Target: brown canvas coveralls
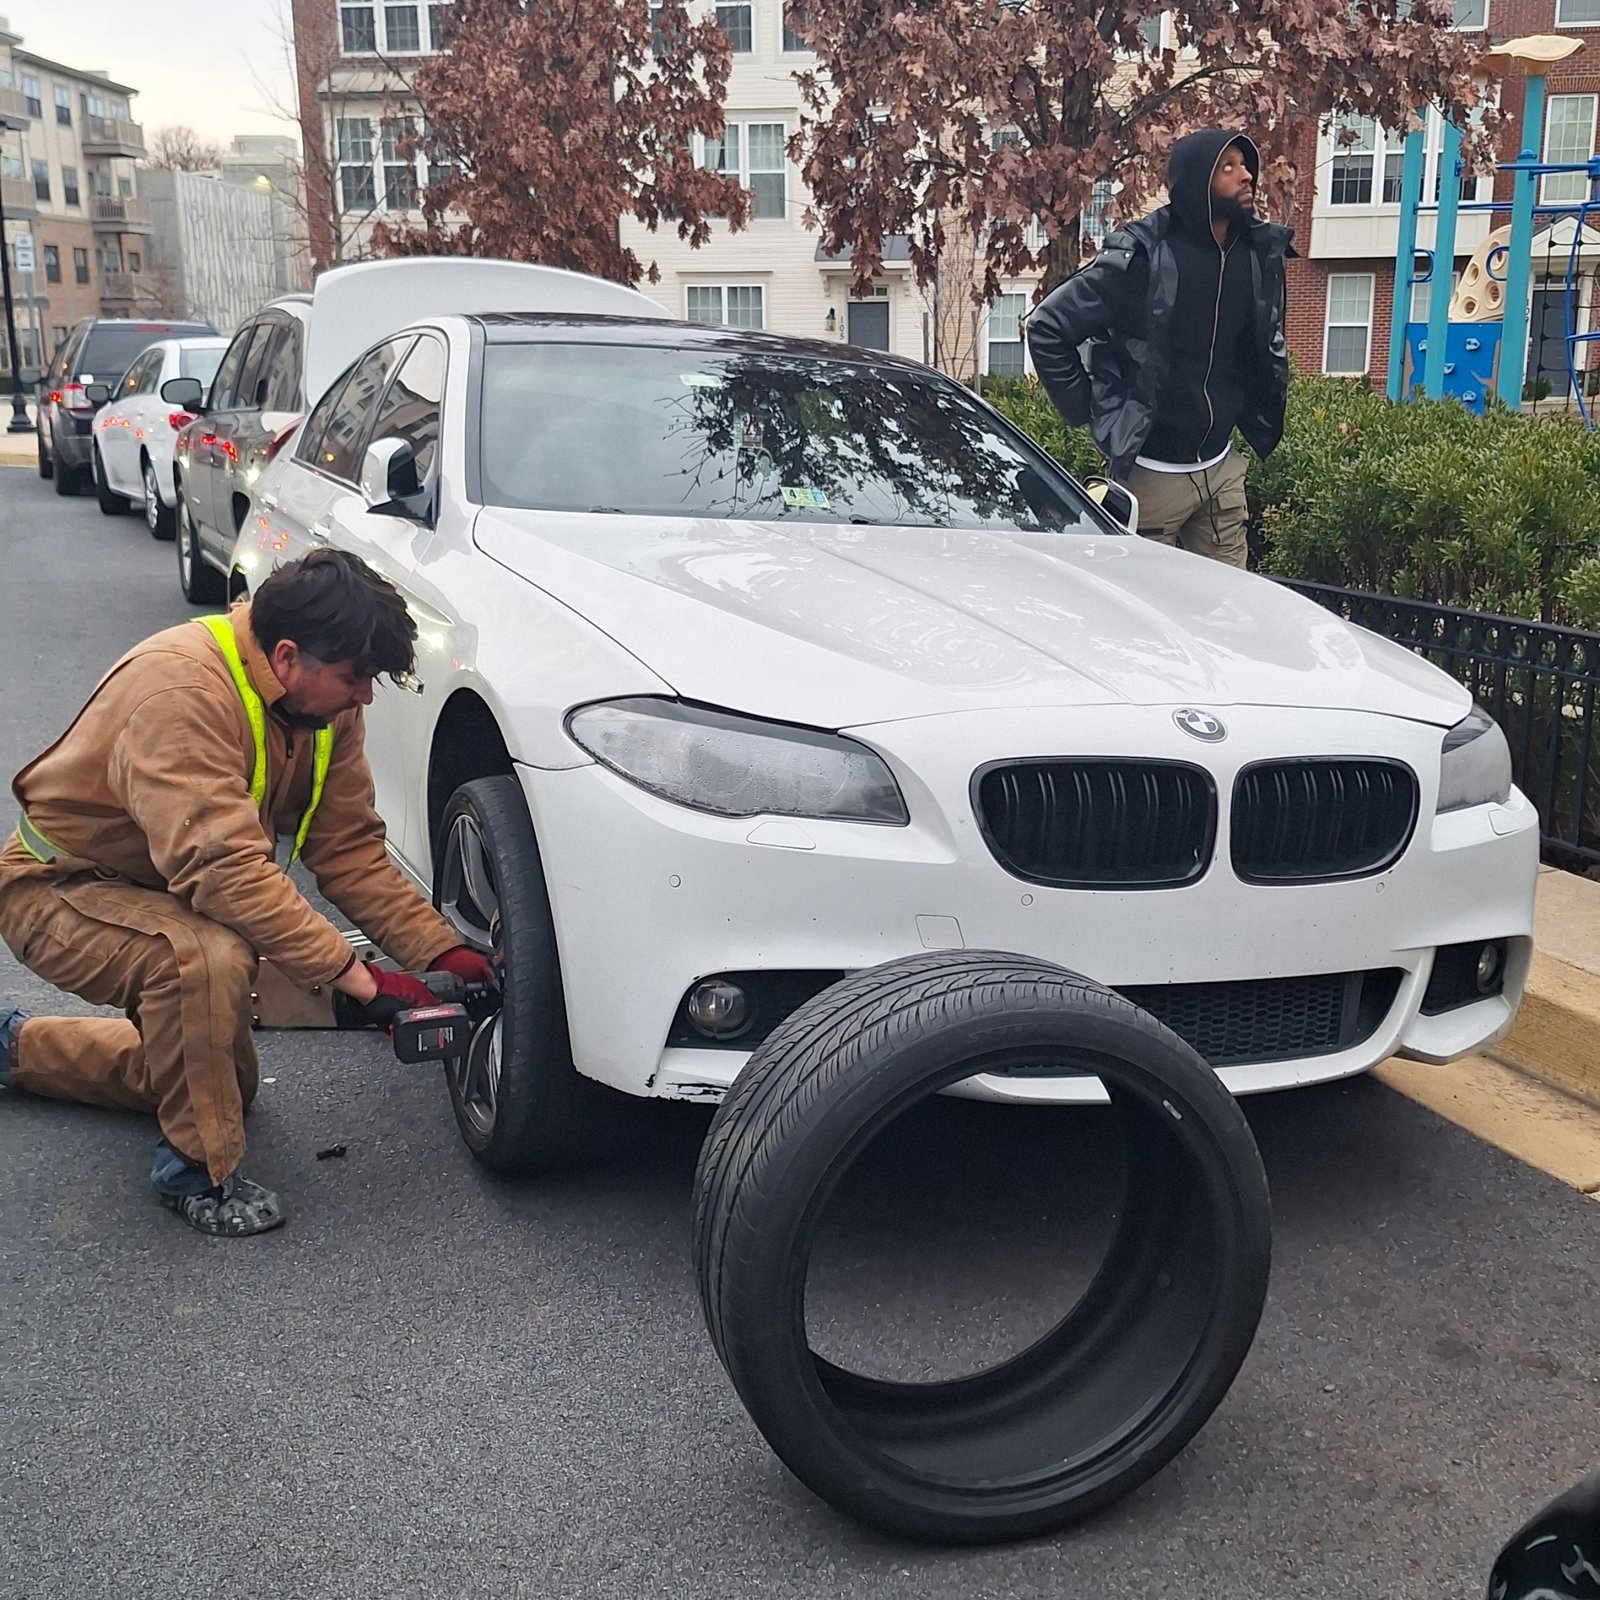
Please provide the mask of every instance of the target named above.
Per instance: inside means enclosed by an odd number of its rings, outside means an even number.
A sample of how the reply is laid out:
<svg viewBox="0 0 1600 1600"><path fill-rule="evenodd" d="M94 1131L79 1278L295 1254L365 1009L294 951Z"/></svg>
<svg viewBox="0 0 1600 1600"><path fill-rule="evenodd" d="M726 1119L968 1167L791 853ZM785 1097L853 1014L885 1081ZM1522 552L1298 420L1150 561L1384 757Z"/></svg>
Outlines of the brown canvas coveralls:
<svg viewBox="0 0 1600 1600"><path fill-rule="evenodd" d="M271 714L283 690L249 628L247 603L230 613L234 636L249 679L266 704L267 798L259 811L248 792L256 753L247 713L220 650L204 627L184 624L144 640L113 667L63 737L15 777L14 792L32 824L66 856L40 863L13 834L0 855L0 935L21 962L40 977L95 1004L121 1007L128 1018L28 1018L13 1036L12 1083L26 1092L95 1105L155 1112L167 1143L219 1182L237 1167L244 1150L243 1113L258 1085L250 1000L259 958L271 961L293 982L327 985L352 962L352 946L302 895L274 859L275 836L295 834L311 791L314 735ZM363 713L359 707L336 717L330 770L302 854L322 893L402 966L422 968L461 939L388 860L363 746Z"/></svg>

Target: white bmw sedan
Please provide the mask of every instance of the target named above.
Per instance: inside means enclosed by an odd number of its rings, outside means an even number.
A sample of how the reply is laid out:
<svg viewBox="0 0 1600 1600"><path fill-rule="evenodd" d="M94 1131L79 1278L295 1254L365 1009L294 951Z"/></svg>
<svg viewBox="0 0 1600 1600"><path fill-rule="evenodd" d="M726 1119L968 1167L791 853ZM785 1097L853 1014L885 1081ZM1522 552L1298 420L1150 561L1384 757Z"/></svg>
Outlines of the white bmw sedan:
<svg viewBox="0 0 1600 1600"><path fill-rule="evenodd" d="M137 503L153 536L168 540L174 535L176 495L173 472L173 447L178 434L193 418L192 414L161 399L161 388L169 379L193 378L208 390L230 341L222 336L158 340L137 358L93 420L91 466L100 509L108 515L121 514Z"/></svg>
<svg viewBox="0 0 1600 1600"><path fill-rule="evenodd" d="M1539 823L1511 780L1506 740L1457 683L1422 660L1265 580L1133 537L1036 446L957 382L879 352L671 322L631 291L606 288L598 303L628 314L444 315L380 342L329 387L293 444L263 473L236 552L236 588L321 541L356 551L402 589L420 629L416 677L381 690L368 716L368 748L392 851L473 941L505 952L504 1005L448 1076L462 1135L483 1162L504 1171L559 1160L625 1094L714 1101L780 1020L842 975L924 949L988 949L1041 956L1123 992L1192 1043L1237 1094L1361 1073L1394 1052L1441 1063L1490 1041L1510 1024L1529 966ZM1008 1063L958 1086L988 1100L1058 1104L1101 1099L1098 1079Z"/></svg>

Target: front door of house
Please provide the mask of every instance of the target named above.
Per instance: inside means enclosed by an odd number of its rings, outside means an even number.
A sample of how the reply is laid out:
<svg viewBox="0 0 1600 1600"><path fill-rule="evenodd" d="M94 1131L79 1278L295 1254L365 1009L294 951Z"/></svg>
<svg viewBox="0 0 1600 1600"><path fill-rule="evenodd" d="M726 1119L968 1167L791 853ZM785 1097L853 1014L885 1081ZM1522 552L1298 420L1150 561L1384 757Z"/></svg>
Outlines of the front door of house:
<svg viewBox="0 0 1600 1600"><path fill-rule="evenodd" d="M886 351L890 350L889 333L889 306L886 300L861 301L848 304L847 341L854 345Z"/></svg>

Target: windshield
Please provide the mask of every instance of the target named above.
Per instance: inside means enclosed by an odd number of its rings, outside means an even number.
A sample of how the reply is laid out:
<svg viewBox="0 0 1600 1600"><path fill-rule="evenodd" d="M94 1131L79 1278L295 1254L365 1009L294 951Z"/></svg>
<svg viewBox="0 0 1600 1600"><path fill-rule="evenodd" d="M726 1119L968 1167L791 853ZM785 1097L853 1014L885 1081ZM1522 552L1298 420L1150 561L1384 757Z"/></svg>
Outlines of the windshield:
<svg viewBox="0 0 1600 1600"><path fill-rule="evenodd" d="M143 351L160 339L209 332L208 328L187 324L141 323L127 326L102 325L91 330L77 361L79 382L100 381L113 384L118 381Z"/></svg>
<svg viewBox="0 0 1600 1600"><path fill-rule="evenodd" d="M208 386L215 375L227 347L224 342L214 347L188 348L181 349L179 353L179 376L193 378Z"/></svg>
<svg viewBox="0 0 1600 1600"><path fill-rule="evenodd" d="M1048 457L1008 431L961 386L932 372L762 351L704 351L594 344L492 344L485 350L480 448L484 499L488 504L553 510L837 523L923 524L930 527L1107 533L1084 494Z"/></svg>

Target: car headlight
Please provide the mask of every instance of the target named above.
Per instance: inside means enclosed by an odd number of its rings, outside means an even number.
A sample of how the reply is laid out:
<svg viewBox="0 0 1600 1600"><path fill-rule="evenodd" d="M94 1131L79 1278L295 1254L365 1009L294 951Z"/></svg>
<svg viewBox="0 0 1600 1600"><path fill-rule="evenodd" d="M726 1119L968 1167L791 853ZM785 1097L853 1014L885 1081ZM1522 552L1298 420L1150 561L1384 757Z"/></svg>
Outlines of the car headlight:
<svg viewBox="0 0 1600 1600"><path fill-rule="evenodd" d="M592 704L570 713L566 729L577 744L613 772L651 792L685 806L732 818L771 814L903 825L909 820L905 803L886 763L866 746L836 734L786 725L664 699L642 697Z"/></svg>
<svg viewBox="0 0 1600 1600"><path fill-rule="evenodd" d="M1502 731L1484 709L1476 706L1469 715L1445 734L1441 753L1440 782L1437 809L1441 813L1487 803L1504 803L1509 797L1512 779L1511 760L1508 744Z"/></svg>

